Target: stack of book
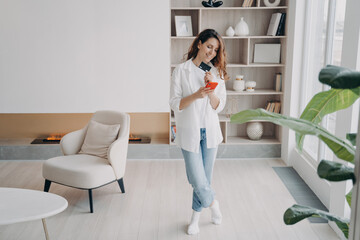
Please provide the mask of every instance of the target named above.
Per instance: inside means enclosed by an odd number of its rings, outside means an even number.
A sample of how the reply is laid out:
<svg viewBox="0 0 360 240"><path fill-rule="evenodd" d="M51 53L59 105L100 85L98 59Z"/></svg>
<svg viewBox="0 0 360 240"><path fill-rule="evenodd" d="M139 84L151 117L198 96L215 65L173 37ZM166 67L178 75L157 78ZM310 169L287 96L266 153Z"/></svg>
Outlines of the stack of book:
<svg viewBox="0 0 360 240"><path fill-rule="evenodd" d="M268 101L266 106L265 109L267 111L276 113L280 113L281 109L281 103L278 101Z"/></svg>
<svg viewBox="0 0 360 240"><path fill-rule="evenodd" d="M242 6L243 7L251 7L253 3L254 0L244 0Z"/></svg>
<svg viewBox="0 0 360 240"><path fill-rule="evenodd" d="M286 13L273 13L270 21L267 33L268 36L283 36L285 33L285 27Z"/></svg>
<svg viewBox="0 0 360 240"><path fill-rule="evenodd" d="M282 74L280 73L276 73L275 76L275 91L277 92L281 92L282 88Z"/></svg>

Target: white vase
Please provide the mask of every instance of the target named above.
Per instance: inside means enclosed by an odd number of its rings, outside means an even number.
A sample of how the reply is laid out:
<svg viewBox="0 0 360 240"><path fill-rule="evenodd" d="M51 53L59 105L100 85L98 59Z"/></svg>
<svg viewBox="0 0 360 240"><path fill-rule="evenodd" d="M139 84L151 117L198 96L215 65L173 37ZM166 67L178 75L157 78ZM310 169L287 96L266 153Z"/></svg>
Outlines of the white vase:
<svg viewBox="0 0 360 240"><path fill-rule="evenodd" d="M240 36L244 36L249 35L249 28L247 23L245 22L243 17L242 16L240 22L236 25L235 30L235 35Z"/></svg>
<svg viewBox="0 0 360 240"><path fill-rule="evenodd" d="M263 134L263 124L259 122L251 122L247 124L247 126L246 130L248 137L252 140L260 140Z"/></svg>
<svg viewBox="0 0 360 240"><path fill-rule="evenodd" d="M271 2L268 0L264 0L264 5L267 7L275 7L279 5L280 4L280 0L274 0Z"/></svg>
<svg viewBox="0 0 360 240"><path fill-rule="evenodd" d="M233 87L234 91L243 91L245 88L245 81L243 80L234 80Z"/></svg>
<svg viewBox="0 0 360 240"><path fill-rule="evenodd" d="M245 87L246 85L246 91L248 92L252 92L254 91L256 86L256 82L254 81L246 81Z"/></svg>
<svg viewBox="0 0 360 240"><path fill-rule="evenodd" d="M234 37L235 31L231 26L226 30L226 34L225 32L226 36L232 37L233 35Z"/></svg>

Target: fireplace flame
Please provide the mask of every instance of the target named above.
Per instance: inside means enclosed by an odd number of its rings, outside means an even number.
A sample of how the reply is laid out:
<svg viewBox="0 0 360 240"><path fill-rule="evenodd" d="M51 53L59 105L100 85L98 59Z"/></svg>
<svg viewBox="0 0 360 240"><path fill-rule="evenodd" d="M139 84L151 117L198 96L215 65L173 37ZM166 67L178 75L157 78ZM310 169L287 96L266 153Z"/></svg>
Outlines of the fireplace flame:
<svg viewBox="0 0 360 240"><path fill-rule="evenodd" d="M138 141L142 139L139 137L132 136L134 135L130 133L129 138L130 141Z"/></svg>
<svg viewBox="0 0 360 240"><path fill-rule="evenodd" d="M51 141L57 141L61 140L64 135L65 134L54 134L50 135L50 136L46 138L46 140Z"/></svg>

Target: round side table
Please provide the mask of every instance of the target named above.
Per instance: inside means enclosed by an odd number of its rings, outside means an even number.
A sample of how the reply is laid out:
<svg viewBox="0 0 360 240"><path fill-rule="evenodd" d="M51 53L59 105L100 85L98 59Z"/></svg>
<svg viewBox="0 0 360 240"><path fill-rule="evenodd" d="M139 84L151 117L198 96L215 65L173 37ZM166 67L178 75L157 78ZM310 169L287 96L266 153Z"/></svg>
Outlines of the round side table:
<svg viewBox="0 0 360 240"><path fill-rule="evenodd" d="M43 226L46 239L49 240L49 235L47 230L45 218L55 215L63 211L67 208L68 204L67 200L60 196L50 193L39 191L26 189L14 188L0 188L0 225L4 225L27 221L42 219Z"/></svg>

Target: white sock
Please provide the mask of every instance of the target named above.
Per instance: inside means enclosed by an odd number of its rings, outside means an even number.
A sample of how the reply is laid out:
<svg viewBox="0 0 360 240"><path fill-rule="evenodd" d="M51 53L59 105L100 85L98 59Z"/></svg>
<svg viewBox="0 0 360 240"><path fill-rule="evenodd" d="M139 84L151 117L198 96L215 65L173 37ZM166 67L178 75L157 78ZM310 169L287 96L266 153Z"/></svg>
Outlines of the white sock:
<svg viewBox="0 0 360 240"><path fill-rule="evenodd" d="M217 225L221 224L222 219L222 215L220 211L219 204L220 203L216 200L214 200L214 202L212 206L210 207L211 211L211 215L212 215L211 219L213 223Z"/></svg>
<svg viewBox="0 0 360 240"><path fill-rule="evenodd" d="M193 211L190 224L189 224L187 233L190 235L198 234L199 232L199 228L198 224L200 216L200 212L194 211Z"/></svg>

